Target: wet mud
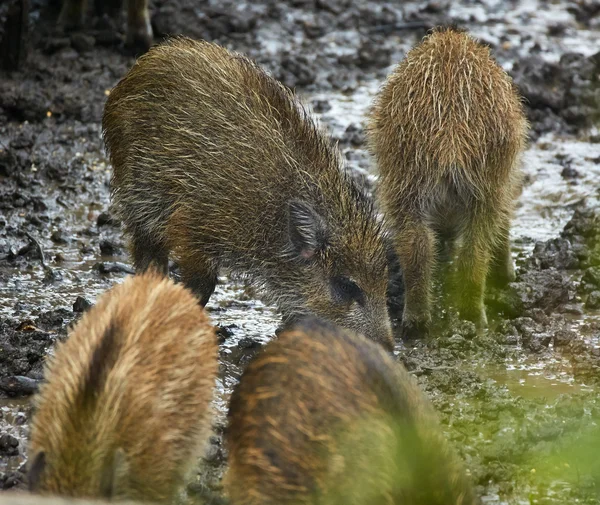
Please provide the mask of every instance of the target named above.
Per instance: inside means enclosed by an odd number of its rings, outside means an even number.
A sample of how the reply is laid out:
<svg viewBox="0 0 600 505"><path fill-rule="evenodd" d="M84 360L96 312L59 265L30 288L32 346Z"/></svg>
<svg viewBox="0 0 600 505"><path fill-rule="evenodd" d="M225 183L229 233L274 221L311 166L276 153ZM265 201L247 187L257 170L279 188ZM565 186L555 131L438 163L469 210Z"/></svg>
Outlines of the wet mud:
<svg viewBox="0 0 600 505"><path fill-rule="evenodd" d="M376 180L375 166L366 149L364 115L374 94L392 65L435 24L452 22L464 27L491 46L494 55L512 75L524 95L533 133L522 163L526 177L512 232L518 279L505 290L489 290L487 299L490 330L477 336L473 325L457 320L450 300L438 300L436 328L430 341L397 342L396 354L434 402L448 435L466 462L483 503L599 503L600 471L594 455L600 447L598 390L600 378L600 93L600 4L596 1L542 1L388 2L336 0L261 1L244 3L229 1L158 0L150 3L156 39L180 33L217 42L250 55L303 97L336 141L356 177L372 189ZM32 395L43 376L43 363L55 343L102 292L132 272L125 241L108 205L110 169L103 151L100 128L102 108L110 90L135 60L124 46L124 25L90 14L83 31L67 34L55 30L56 2L30 0L28 55L20 70L0 73L0 489L25 489L26 444ZM265 306L251 287L223 276L207 309L219 329L221 368L214 405L217 416L209 448L182 501L190 503L221 503L220 478L227 464L222 438L227 400L245 365L275 333L280 320L272 307ZM402 305L399 277L392 276L390 308L397 319ZM0 40L6 36L5 21L11 0L0 7Z"/></svg>

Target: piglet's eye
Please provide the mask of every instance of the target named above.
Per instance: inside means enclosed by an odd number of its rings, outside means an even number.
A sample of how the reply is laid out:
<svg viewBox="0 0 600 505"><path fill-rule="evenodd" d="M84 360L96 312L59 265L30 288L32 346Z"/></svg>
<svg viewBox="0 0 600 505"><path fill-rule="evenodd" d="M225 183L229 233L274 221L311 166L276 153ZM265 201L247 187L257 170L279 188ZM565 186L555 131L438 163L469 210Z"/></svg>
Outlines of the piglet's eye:
<svg viewBox="0 0 600 505"><path fill-rule="evenodd" d="M350 303L355 301L360 304L364 304L364 293L355 282L346 277L339 276L332 278L331 283L333 297L340 303Z"/></svg>

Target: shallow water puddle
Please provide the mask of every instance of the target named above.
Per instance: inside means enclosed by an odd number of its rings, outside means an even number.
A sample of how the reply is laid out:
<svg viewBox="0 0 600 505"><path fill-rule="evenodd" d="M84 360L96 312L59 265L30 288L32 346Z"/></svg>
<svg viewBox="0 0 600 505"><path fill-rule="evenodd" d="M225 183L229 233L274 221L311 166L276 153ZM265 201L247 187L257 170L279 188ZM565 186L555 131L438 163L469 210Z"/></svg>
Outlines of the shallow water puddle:
<svg viewBox="0 0 600 505"><path fill-rule="evenodd" d="M579 392L587 392L594 391L593 387L578 383L573 378L570 365L566 359L554 356L549 358L537 360L533 357L523 355L518 359L504 364L488 362L482 363L473 370L480 375L508 388L513 394L527 398L544 398L550 402L562 394L571 394Z"/></svg>
<svg viewBox="0 0 600 505"><path fill-rule="evenodd" d="M511 234L517 243L517 248L521 248L524 244L547 240L558 235L573 213L573 206L584 199L589 205L598 205L600 182L600 148L597 144L547 135L542 137L525 152L523 159L523 168L526 178L523 191L518 201Z"/></svg>

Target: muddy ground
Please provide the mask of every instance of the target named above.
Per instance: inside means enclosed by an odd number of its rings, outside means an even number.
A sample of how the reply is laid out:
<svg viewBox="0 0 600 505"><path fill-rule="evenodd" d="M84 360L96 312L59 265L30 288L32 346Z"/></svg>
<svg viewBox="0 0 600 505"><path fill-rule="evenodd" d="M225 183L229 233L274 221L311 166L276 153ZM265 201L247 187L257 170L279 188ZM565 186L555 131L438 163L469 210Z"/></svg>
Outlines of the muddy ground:
<svg viewBox="0 0 600 505"><path fill-rule="evenodd" d="M600 131L600 4L599 0L553 1L374 2L341 0L231 1L156 0L152 4L152 22L157 38L180 33L215 41L248 54L303 96L338 141L351 169L370 187L375 180L373 163L366 151L362 120L370 100L393 63L434 24L454 22L468 29L492 47L495 56L513 76L525 96L532 128L531 142L523 162L526 179L512 233L519 279L506 290L488 294L490 331L477 337L471 324L457 321L451 309L440 306L435 336L428 342L397 342L397 357L415 374L440 413L444 427L465 460L483 503L598 503L600 499L600 468L596 454L600 450L598 389L600 376ZM110 215L108 185L110 172L100 139L100 119L106 95L135 60L124 50L122 26L115 34L111 21L91 16L84 31L63 36L54 29L56 9L43 0L31 0L29 57L21 71L0 75L0 489L23 488L31 394L42 375L43 358L98 295L132 271L118 224ZM207 455L187 488L187 501L220 502L220 479L227 460L221 437L228 396L246 362L273 336L279 320L273 309L259 302L253 290L223 278L208 308L221 330L221 373L214 403L218 419ZM395 296L389 302L396 316L401 301ZM0 6L0 22L6 13L6 2Z"/></svg>

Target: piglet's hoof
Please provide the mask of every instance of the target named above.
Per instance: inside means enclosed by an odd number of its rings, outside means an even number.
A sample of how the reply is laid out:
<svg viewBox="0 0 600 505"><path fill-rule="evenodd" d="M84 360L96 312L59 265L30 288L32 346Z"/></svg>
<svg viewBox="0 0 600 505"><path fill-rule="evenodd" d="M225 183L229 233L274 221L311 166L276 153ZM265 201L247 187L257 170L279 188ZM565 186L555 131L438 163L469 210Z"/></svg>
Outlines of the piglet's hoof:
<svg viewBox="0 0 600 505"><path fill-rule="evenodd" d="M424 321L411 321L403 320L401 327L401 335L403 340L413 340L425 338L429 336L429 324Z"/></svg>
<svg viewBox="0 0 600 505"><path fill-rule="evenodd" d="M84 24L84 19L85 13L79 5L67 1L64 4L58 18L57 25L59 29L66 32L81 29Z"/></svg>
<svg viewBox="0 0 600 505"><path fill-rule="evenodd" d="M470 308L464 309L460 309L459 312L462 319L473 322L478 330L483 330L487 328L488 324L487 319L486 312L484 307L474 308Z"/></svg>
<svg viewBox="0 0 600 505"><path fill-rule="evenodd" d="M137 53L144 53L149 50L153 43L153 31L149 19L141 19L139 23L131 24L129 25L127 34L126 45L128 49Z"/></svg>

